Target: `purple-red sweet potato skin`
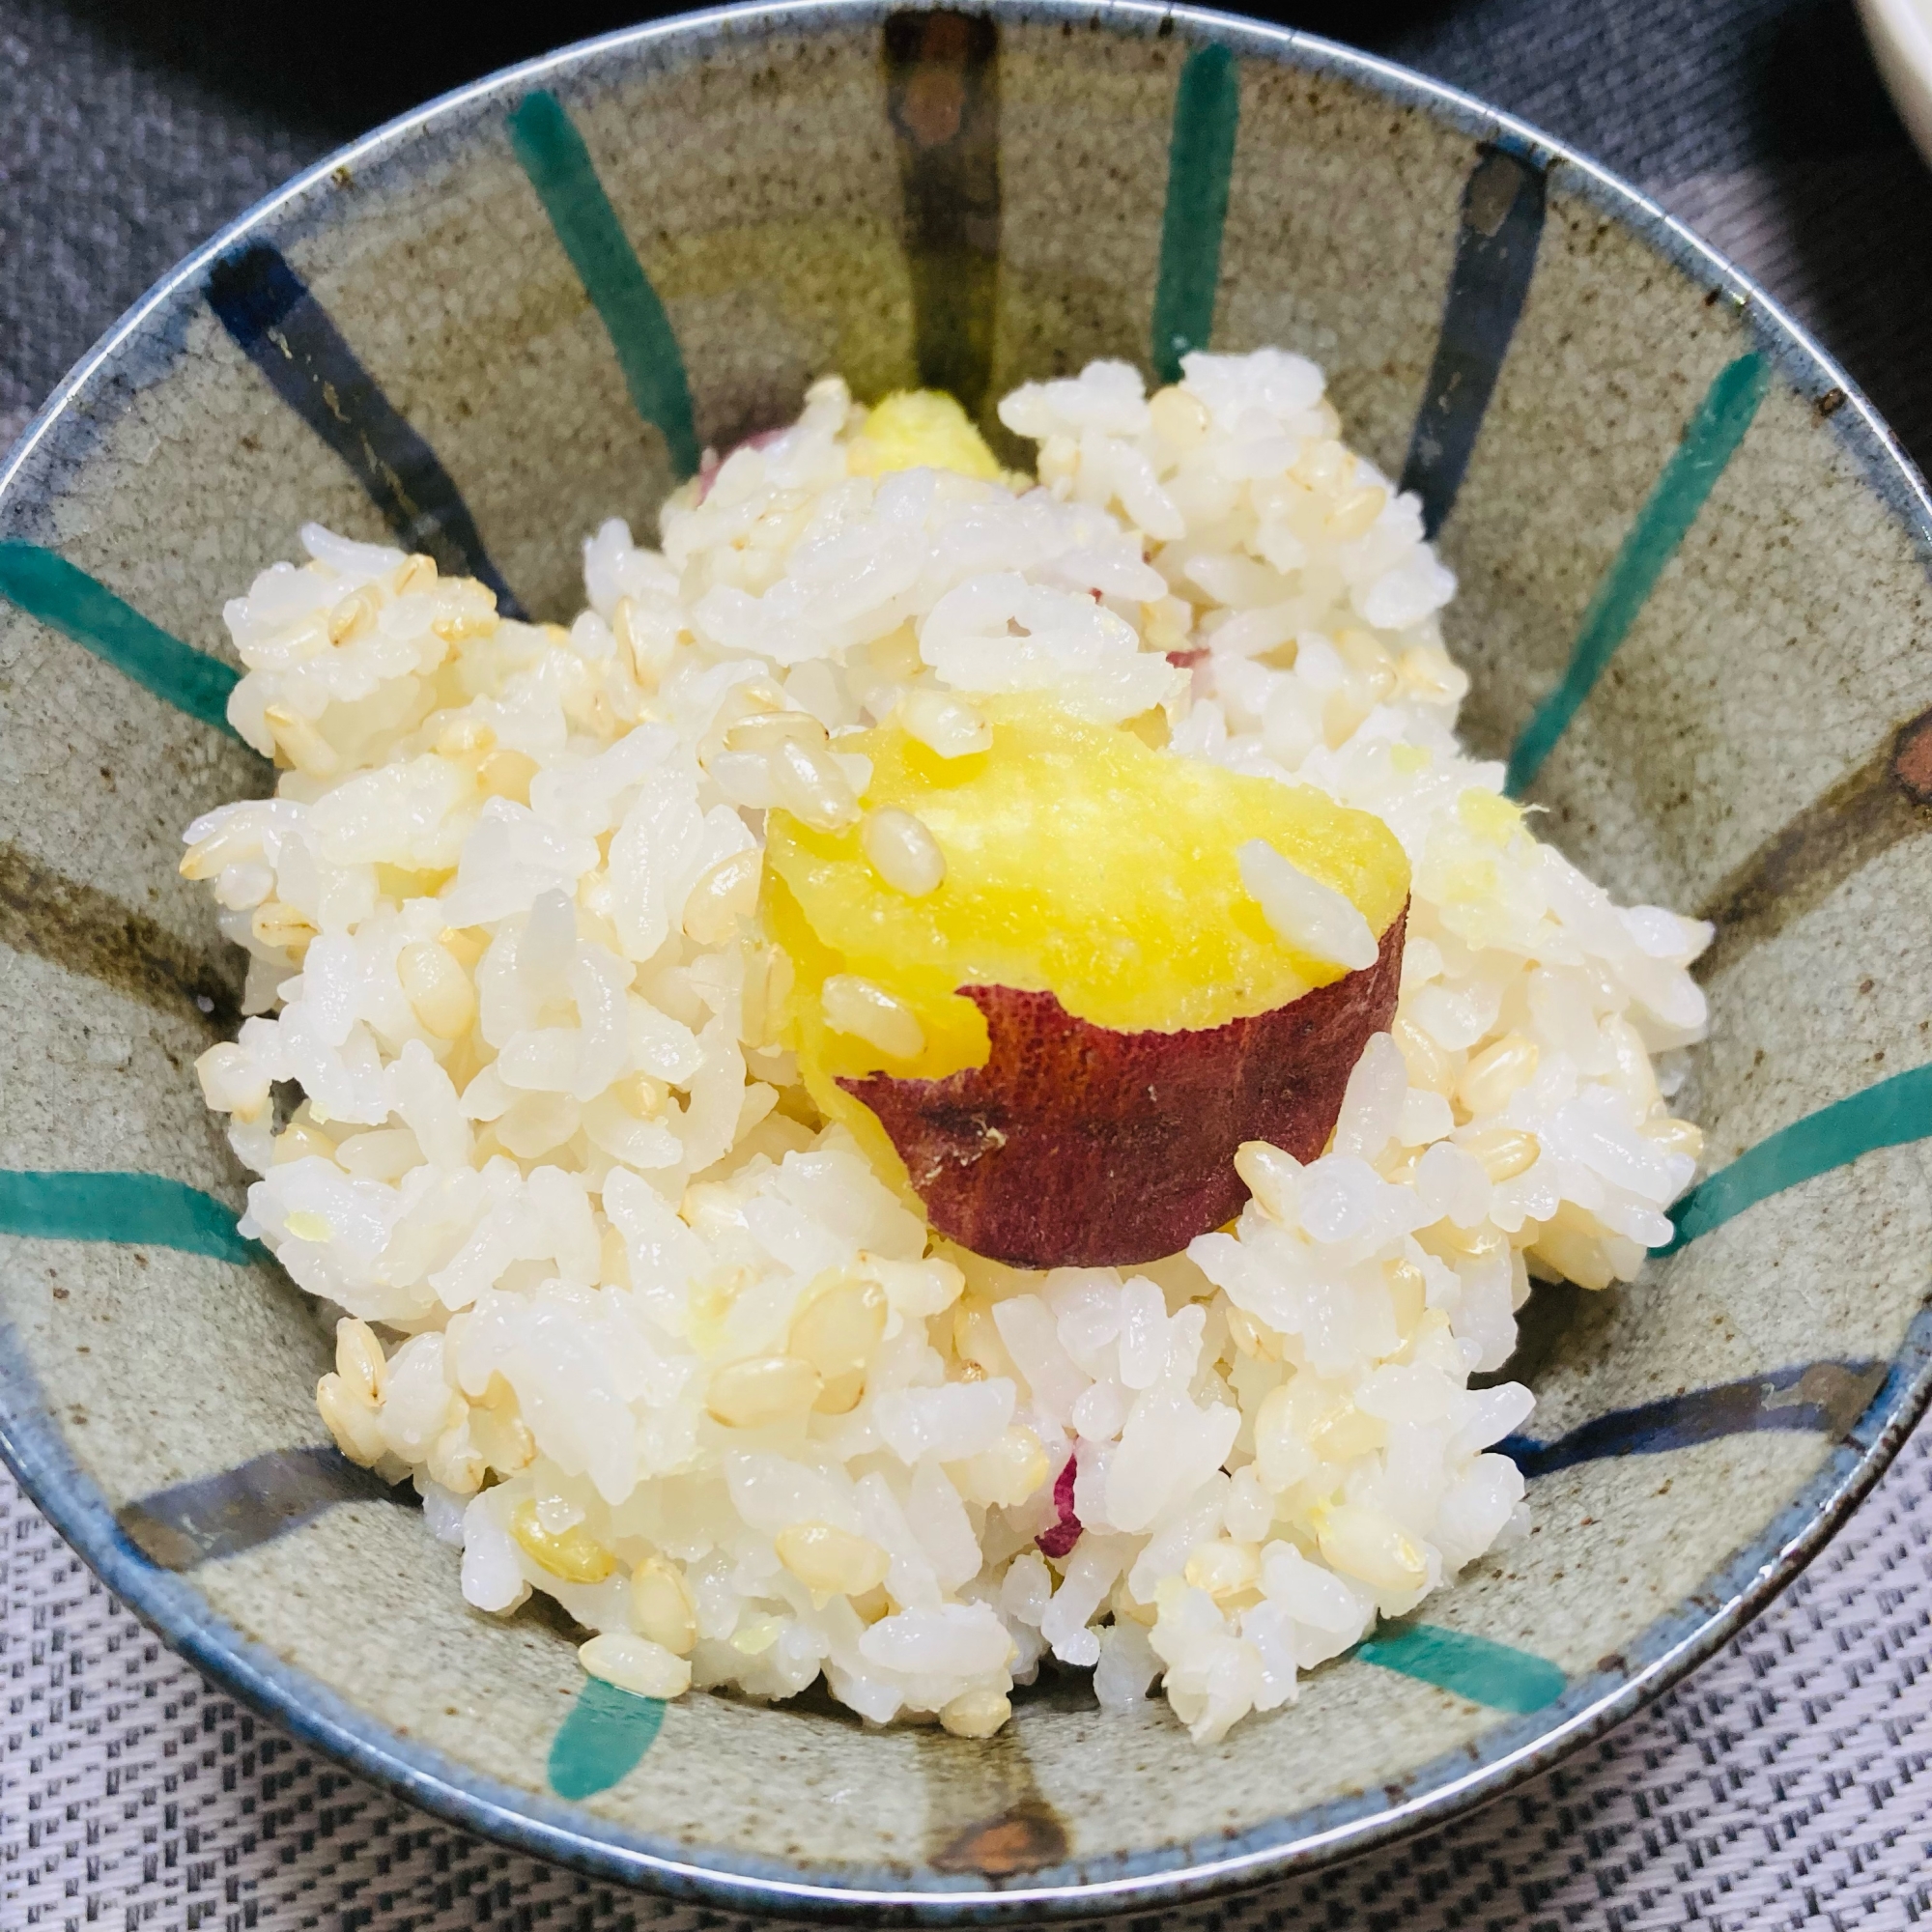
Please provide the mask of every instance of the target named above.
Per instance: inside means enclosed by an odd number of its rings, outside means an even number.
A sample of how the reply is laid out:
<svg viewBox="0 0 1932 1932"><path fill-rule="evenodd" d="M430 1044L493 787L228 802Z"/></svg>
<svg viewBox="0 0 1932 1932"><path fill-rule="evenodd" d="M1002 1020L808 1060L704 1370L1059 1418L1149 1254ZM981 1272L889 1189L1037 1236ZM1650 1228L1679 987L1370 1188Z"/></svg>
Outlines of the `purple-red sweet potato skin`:
<svg viewBox="0 0 1932 1932"><path fill-rule="evenodd" d="M992 1047L986 1065L931 1082L872 1075L839 1083L875 1113L902 1157L934 1229L973 1252L1019 1267L1138 1264L1179 1252L1192 1238L1230 1220L1248 1197L1232 1160L1243 1141L1264 1140L1306 1161L1320 1155L1335 1124L1350 1074L1369 1037L1390 1026L1396 1009L1407 906L1383 934L1377 962L1274 1010L1202 1032L1120 1034L1071 1017L1052 994L983 985L962 989L986 1017Z"/></svg>

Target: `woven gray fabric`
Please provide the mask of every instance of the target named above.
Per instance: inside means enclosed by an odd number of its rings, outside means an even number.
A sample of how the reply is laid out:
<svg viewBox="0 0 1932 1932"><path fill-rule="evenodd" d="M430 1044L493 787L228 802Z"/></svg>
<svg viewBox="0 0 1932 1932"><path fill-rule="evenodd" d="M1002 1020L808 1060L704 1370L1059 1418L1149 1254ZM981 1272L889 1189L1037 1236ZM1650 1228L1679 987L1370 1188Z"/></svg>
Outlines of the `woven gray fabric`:
<svg viewBox="0 0 1932 1932"><path fill-rule="evenodd" d="M1932 1915L1932 1438L1918 1440L1809 1576L1719 1660L1651 1710L1476 1818L1317 1877L1175 1921L1208 1932L1311 1927L1435 1928L1897 1927ZM723 1928L729 1920L618 1893L469 1837L375 1793L213 1691L111 1601L25 1498L0 1478L0 1652L8 1699L0 1738L0 1927L142 1926L450 1932L461 1926ZM1755 274L1839 355L1922 462L1932 451L1932 185L1882 99L1846 0L1467 0L1378 10L1339 3L1283 11L1303 23L1373 45L1539 122L1631 176ZM438 8L400 22L338 0L319 30L239 1L0 0L0 433L9 441L71 362L169 263L288 174L368 124L538 43L479 40ZM561 41L621 21L610 0L554 0L528 33Z"/></svg>
<svg viewBox="0 0 1932 1932"><path fill-rule="evenodd" d="M1569 1932L1569 1928L1901 1927L1932 1917L1932 1438L1920 1435L1813 1570L1717 1662L1607 1738L1449 1832L1416 1837L1307 1881L1169 1918L1178 1932L1269 1932L1344 1926L1419 1932L1480 1927ZM8 1702L0 1743L0 1921L10 1927L156 1926L441 1932L487 1925L700 1932L730 1920L611 1889L475 1839L375 1792L215 1692L118 1606L10 1482L0 1492L0 1654Z"/></svg>

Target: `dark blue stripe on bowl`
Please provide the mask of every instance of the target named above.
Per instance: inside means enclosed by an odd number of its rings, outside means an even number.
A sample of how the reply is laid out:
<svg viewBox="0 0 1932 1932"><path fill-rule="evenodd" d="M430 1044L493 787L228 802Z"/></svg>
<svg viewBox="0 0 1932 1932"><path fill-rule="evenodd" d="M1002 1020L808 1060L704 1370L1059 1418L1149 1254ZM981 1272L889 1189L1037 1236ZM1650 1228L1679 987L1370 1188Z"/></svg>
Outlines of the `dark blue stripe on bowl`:
<svg viewBox="0 0 1932 1932"><path fill-rule="evenodd" d="M1001 227L999 21L987 15L952 10L894 12L884 22L883 46L887 112L897 146L906 255L913 305L915 361L921 386L948 391L977 419L989 405L997 311Z"/></svg>
<svg viewBox="0 0 1932 1932"><path fill-rule="evenodd" d="M1865 1411L1885 1381L1888 1364L1856 1360L1818 1362L1780 1369L1759 1377L1694 1390L1595 1418L1548 1443L1522 1436L1508 1436L1496 1447L1512 1458L1527 1478L1584 1463L1620 1456L1659 1454L1740 1434L1777 1431L1817 1432L1833 1437L1843 1436Z"/></svg>
<svg viewBox="0 0 1932 1932"><path fill-rule="evenodd" d="M1418 412L1399 489L1421 497L1426 535L1434 540L1452 510L1531 281L1545 213L1545 171L1523 156L1489 147L1465 187L1454 261L1437 347Z"/></svg>
<svg viewBox="0 0 1932 1932"><path fill-rule="evenodd" d="M428 554L448 574L472 576L495 592L503 613L522 618L526 612L488 555L469 508L434 450L388 400L315 297L274 246L257 242L216 263L210 272L206 297L219 321L282 399L348 466L403 546Z"/></svg>
<svg viewBox="0 0 1932 1932"><path fill-rule="evenodd" d="M128 1504L116 1516L123 1532L154 1564L180 1573L205 1562L246 1552L311 1520L340 1502L374 1499L412 1506L417 1500L412 1490L396 1489L351 1462L334 1445L308 1445L261 1455L232 1469L155 1492Z"/></svg>

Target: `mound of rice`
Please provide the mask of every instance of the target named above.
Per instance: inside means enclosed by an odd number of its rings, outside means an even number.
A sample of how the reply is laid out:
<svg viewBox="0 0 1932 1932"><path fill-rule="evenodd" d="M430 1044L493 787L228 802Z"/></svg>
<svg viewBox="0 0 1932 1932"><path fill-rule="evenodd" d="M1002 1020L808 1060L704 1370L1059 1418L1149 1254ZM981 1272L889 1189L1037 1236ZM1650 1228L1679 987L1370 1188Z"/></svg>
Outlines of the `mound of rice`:
<svg viewBox="0 0 1932 1932"><path fill-rule="evenodd" d="M1698 1130L1669 1115L1653 1058L1700 1037L1706 1005L1687 971L1709 928L1656 907L1621 908L1528 829L1494 765L1463 756L1453 726L1466 680L1443 650L1436 619L1455 583L1422 539L1418 506L1345 447L1314 364L1270 351L1187 357L1184 383L1151 396L1122 363L1013 392L1001 419L1039 445L1037 486L966 456L958 469L896 469L887 422L822 381L793 427L735 451L665 506L659 551L611 521L583 547L587 607L569 629L501 619L488 591L393 551L305 528L306 564L275 563L224 613L245 667L229 715L282 769L274 798L224 806L189 827L185 873L213 882L225 932L249 951L248 1019L198 1070L255 1182L243 1224L339 1321L320 1413L346 1455L417 1490L475 1607L505 1614L541 1590L587 1629L586 1670L652 1697L713 1685L783 1699L816 1680L870 1721L926 1716L969 1737L995 1731L1046 1653L1093 1672L1102 1706L1134 1707L1157 1679L1179 1719L1207 1742L1524 1528L1521 1477L1492 1446L1530 1413L1526 1389L1466 1385L1508 1358L1532 1273L1597 1287L1633 1276L1696 1168ZM768 1021L788 972L756 920L763 810L850 815L870 777L839 736L895 712L935 740L973 731L976 696L1025 691L1167 737L1175 753L1318 787L1388 822L1414 868L1399 1018L1357 1064L1330 1150L1308 1166L1257 1143L1237 1162L1253 1195L1237 1223L1144 1270L1010 1271L946 1246L807 1100ZM803 715L784 756L728 747L734 722L779 709ZM863 1396L841 1414L806 1406L820 1364L864 1361Z"/></svg>

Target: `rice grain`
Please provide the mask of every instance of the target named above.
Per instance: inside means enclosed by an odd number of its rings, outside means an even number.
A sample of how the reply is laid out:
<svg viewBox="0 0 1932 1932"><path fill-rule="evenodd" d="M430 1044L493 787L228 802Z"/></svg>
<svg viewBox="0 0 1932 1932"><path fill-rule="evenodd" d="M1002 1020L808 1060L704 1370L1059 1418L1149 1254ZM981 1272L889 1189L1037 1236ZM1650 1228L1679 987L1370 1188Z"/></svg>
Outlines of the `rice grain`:
<svg viewBox="0 0 1932 1932"><path fill-rule="evenodd" d="M1183 381L1151 395L1125 363L1014 390L1000 416L1040 446L1037 486L970 452L963 416L928 402L869 421L836 379L814 384L795 424L729 453L665 504L655 550L612 520L583 545L586 608L568 629L505 618L485 587L309 525L303 563L271 565L224 612L245 672L229 700L234 728L282 767L275 797L222 806L187 827L183 875L211 885L222 932L249 954L245 1022L196 1069L254 1181L242 1229L341 1318L316 1405L346 1457L419 1490L475 1609L503 1616L540 1590L589 1630L585 1671L646 1697L715 1686L780 1700L820 1679L869 1722L923 1717L964 1738L991 1735L1046 1656L1092 1670L1103 1711L1134 1711L1152 1682L1199 1740L1293 1702L1299 1680L1524 1528L1522 1477L1493 1447L1529 1415L1527 1390L1468 1384L1508 1358L1532 1269L1593 1288L1633 1277L1695 1171L1702 1136L1664 1100L1657 1062L1702 1037L1706 1005L1689 970L1709 929L1659 907L1621 907L1550 848L1453 730L1467 682L1439 633L1455 582L1423 538L1420 505L1347 448L1314 364L1271 350L1183 358ZM1397 1019L1352 1068L1331 1146L1309 1163L1253 1142L1235 1160L1251 1197L1234 1223L1145 1266L1017 1273L937 1242L912 1197L810 1106L785 1029L799 976L761 908L763 815L781 808L827 835L853 826L879 879L913 899L951 890L941 840L917 816L864 806L872 772L846 734L893 719L943 762L988 749L987 705L1018 692L1246 775L1313 787L1387 822L1413 873ZM1310 960L1360 971L1378 943L1354 906L1264 845L1237 855L1258 916ZM904 1063L928 1044L913 1010L861 972L823 981L824 1023ZM941 426L959 468L888 468L919 422Z"/></svg>

